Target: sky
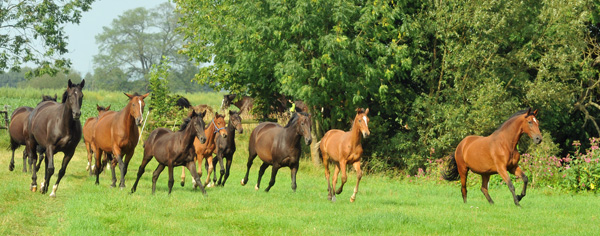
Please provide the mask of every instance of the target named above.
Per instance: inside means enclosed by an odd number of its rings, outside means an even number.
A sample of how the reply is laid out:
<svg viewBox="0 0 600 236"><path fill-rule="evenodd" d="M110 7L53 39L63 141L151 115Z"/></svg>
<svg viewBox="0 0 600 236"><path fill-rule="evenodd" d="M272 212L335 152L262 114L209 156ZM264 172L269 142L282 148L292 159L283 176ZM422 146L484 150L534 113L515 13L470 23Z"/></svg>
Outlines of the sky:
<svg viewBox="0 0 600 236"><path fill-rule="evenodd" d="M69 52L65 56L71 60L72 64L72 70L80 72L82 76L89 72L93 72L93 56L98 53L98 46L95 40L95 36L101 33L103 26L110 26L112 20L123 14L125 11L139 7L152 8L157 6L169 0L97 0L92 4L92 8L87 12L82 13L81 23L78 25L73 24L65 26L65 32L69 37L68 48Z"/></svg>

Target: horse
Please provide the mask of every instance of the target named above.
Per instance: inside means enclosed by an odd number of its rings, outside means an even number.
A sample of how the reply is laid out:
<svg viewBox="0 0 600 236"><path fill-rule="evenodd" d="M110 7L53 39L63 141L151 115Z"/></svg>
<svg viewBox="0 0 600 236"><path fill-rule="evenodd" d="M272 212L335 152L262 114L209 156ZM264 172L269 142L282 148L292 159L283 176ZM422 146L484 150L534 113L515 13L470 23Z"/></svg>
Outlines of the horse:
<svg viewBox="0 0 600 236"><path fill-rule="evenodd" d="M203 118L206 112L198 114L193 111L184 121L179 131L175 132L165 128L158 128L152 131L144 144L144 154L143 159L138 171L136 180L131 190L131 194L135 192L139 181L145 170L146 166L153 156L160 163L153 174L152 183L152 193L155 193L157 179L166 166L169 168L169 177L168 186L170 195L174 183L173 170L175 166L183 166L187 167L204 195L207 194L196 171L196 166L194 162L194 156L189 154L194 152L194 144L197 139L199 143L205 143L207 140L204 130L204 123Z"/></svg>
<svg viewBox="0 0 600 236"><path fill-rule="evenodd" d="M188 99L180 95L174 95L176 96L172 97L172 100L179 109L180 110L184 109L185 108L191 108L192 106Z"/></svg>
<svg viewBox="0 0 600 236"><path fill-rule="evenodd" d="M240 110L240 115L247 115L252 110L253 106L254 100L252 97L246 96L242 96L238 101L234 102L233 102L237 96L237 94L227 94L229 95L224 95L224 97L222 101L221 110L223 110L228 109L231 104L232 104L239 108Z"/></svg>
<svg viewBox="0 0 600 236"><path fill-rule="evenodd" d="M196 139L194 140L195 158L199 164L197 166L198 176L202 177L202 162L206 157L209 164L208 173L206 181L203 185L208 185L210 180L210 175L213 170L212 160L213 162L212 154L216 146L215 143L215 139L216 133L220 133L220 136L227 137L227 132L225 129L225 123L224 116L217 113L215 113L215 116L208 126L204 130L207 141L203 143ZM181 182L181 186L184 186L185 182L185 169L182 168ZM203 114L207 113L205 110ZM195 181L195 178L192 180Z"/></svg>
<svg viewBox="0 0 600 236"><path fill-rule="evenodd" d="M346 132L338 129L334 129L327 131L321 140L317 145L319 147L318 152L319 156L322 160L325 168L325 174L328 184L328 199L334 202L336 201L335 194L340 194L347 179L346 168L346 164L352 164L357 174L357 180L353 194L350 199L351 203L355 201L360 181L362 177L362 173L360 165L361 158L363 151L361 140L369 136L370 132L368 125L369 121L368 113L369 109L356 108L357 113L353 121L350 131ZM332 183L330 183L329 161L336 163ZM340 169L342 172L341 184L338 190L334 193L337 180Z"/></svg>
<svg viewBox="0 0 600 236"><path fill-rule="evenodd" d="M528 178L518 165L520 155L516 147L521 135L525 133L537 144L541 143L542 137L539 128L539 122L536 118L537 114L537 110L533 111L530 107L529 109L519 111L514 114L495 131L490 135L485 137L479 136L468 136L461 141L455 150L454 157L449 159L447 165L447 169L442 173L442 177L449 181L458 180L460 175L461 185L461 190L464 203L467 201L467 191L466 187L467 175L469 170L482 176L482 183L481 190L484 195L490 204L494 203L490 197L488 191L488 185L491 174L499 174L507 185L512 194L515 205L520 206L519 202L526 194L526 190L528 182ZM517 178L522 178L524 183L521 195L516 195L514 187L508 173L514 174Z"/></svg>
<svg viewBox="0 0 600 236"><path fill-rule="evenodd" d="M229 122L226 129L227 133L227 137L222 136L218 132L215 138L216 150L215 148L214 152L217 158L213 159L213 165L214 167L218 161L221 168L220 172L220 176L217 182L216 171L214 172L214 176L213 181L217 183L218 186L224 186L227 179L229 177L233 156L236 150L235 137L235 133L236 131L241 134L243 131L242 120L238 112L233 111L229 111ZM223 158L227 160L226 164L226 168L224 171L223 164ZM209 168L207 163L207 169Z"/></svg>
<svg viewBox="0 0 600 236"><path fill-rule="evenodd" d="M311 114L301 112L299 113L293 113L292 117L285 127L273 122L262 122L251 133L248 150L249 150L249 155L247 163L247 172L241 182L243 186L247 184L249 172L254 158L258 155L263 162L259 170L258 179L255 188L257 191L260 187L260 183L262 176L269 165L272 165L272 171L269 185L265 190L267 193L274 184L279 168L286 166L291 168L292 189L295 193L296 187L296 174L298 169L301 152L300 138L304 137L305 144L309 146L312 141L311 134Z"/></svg>
<svg viewBox="0 0 600 236"><path fill-rule="evenodd" d="M29 135L25 131L29 116L31 112L34 108L26 106L16 108L11 115L11 121L9 125L10 146L9 147L12 152L11 160L9 166L9 171L13 171L15 166L14 163L14 154L16 149L25 144L26 139ZM23 172L26 173L27 171L27 159L28 157L26 149L23 152ZM43 95L40 103L46 101L55 101L56 103L57 97L55 93L54 98L47 95ZM38 152L42 158L43 160L43 154L45 150L38 150ZM31 164L29 169L33 168Z"/></svg>
<svg viewBox="0 0 600 236"><path fill-rule="evenodd" d="M100 159L103 153L112 154L117 160L121 172L120 189L125 188L125 176L127 172L127 168L130 161L133 156L139 137L139 131L137 126L141 126L143 119L143 112L145 104L144 100L149 94L140 95L136 93L134 95L125 93L129 100L128 104L121 110L117 112L108 112L98 118L92 138L92 144L96 159L96 166L101 166ZM116 183L115 166L112 166L112 182L111 187L116 187ZM99 176L102 168L96 168L96 180L95 184L99 186Z"/></svg>
<svg viewBox="0 0 600 236"><path fill-rule="evenodd" d="M29 156L30 164L37 159L36 147L40 146L46 149L45 164L45 178L40 189L41 194L46 193L52 176L54 172L54 154L58 152L63 152L64 156L57 180L49 197L56 197L56 191L60 182L65 174L67 166L72 158L76 148L81 139L82 133L82 128L79 118L81 114L81 108L83 95L82 90L85 84L85 80L82 80L80 84L74 84L69 79L67 88L63 94L61 104L53 101L46 101L39 104L31 112L26 129L29 135L26 141L27 152ZM31 190L35 192L37 188L37 169L33 167L32 176Z"/></svg>
<svg viewBox="0 0 600 236"><path fill-rule="evenodd" d="M83 126L83 137L87 152L88 163L85 170L89 170L89 175L92 176L95 165L92 165L93 152L92 143L92 138L95 127L99 117L103 115L110 110L110 106L104 107L97 105L98 117L91 117L86 120ZM106 155L105 154L105 159L108 159Z"/></svg>

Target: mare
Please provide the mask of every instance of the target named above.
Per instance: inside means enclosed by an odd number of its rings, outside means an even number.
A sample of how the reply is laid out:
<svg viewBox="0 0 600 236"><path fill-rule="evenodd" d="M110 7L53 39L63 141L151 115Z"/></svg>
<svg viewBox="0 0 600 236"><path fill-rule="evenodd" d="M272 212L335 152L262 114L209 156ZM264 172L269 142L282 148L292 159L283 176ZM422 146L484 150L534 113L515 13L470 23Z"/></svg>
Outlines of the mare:
<svg viewBox="0 0 600 236"><path fill-rule="evenodd" d="M491 174L499 174L506 183L513 196L515 205L520 206L519 202L526 194L526 190L528 182L528 178L518 165L520 155L516 147L521 136L524 132L533 139L534 143L539 144L542 140L542 136L539 129L539 123L536 118L537 110L533 111L529 109L519 111L514 114L495 131L490 135L486 137L478 136L468 136L461 141L457 147L454 154L454 158L449 158L447 170L442 173L442 177L447 180L458 180L459 176L461 181L461 189L463 200L466 204L467 196L467 191L466 187L467 175L469 170L482 176L482 182L481 191L487 199L490 204L494 203L488 193L488 185ZM514 174L517 178L522 178L524 183L521 195L516 195L514 187L508 173Z"/></svg>
<svg viewBox="0 0 600 236"><path fill-rule="evenodd" d="M156 182L160 174L167 165L169 172L169 177L168 186L170 195L174 183L173 170L174 166L184 166L188 168L199 187L205 196L206 192L197 173L193 155L189 155L194 152L194 144L196 139L200 143L205 143L207 140L204 130L204 124L203 117L205 113L198 114L193 111L184 121L179 131L175 132L165 128L158 128L152 131L144 144L144 154L143 159L138 171L136 180L131 190L132 194L135 192L139 181L145 170L146 165L154 157L159 163L158 168L154 171L152 181L152 193L155 194Z"/></svg>
<svg viewBox="0 0 600 236"><path fill-rule="evenodd" d="M210 179L210 175L214 169L213 164L213 159L212 154L216 147L215 142L215 137L218 132L222 137L227 137L227 132L225 129L225 124L224 116L217 113L215 113L215 117L213 119L204 130L206 142L201 142L197 139L194 140L195 158L198 164L197 166L198 176L202 177L202 161L206 158L209 165L207 178L204 185L208 185ZM182 168L181 182L181 186L184 186L185 182L185 169ZM203 114L207 113L205 111ZM195 183L195 178L193 180Z"/></svg>
<svg viewBox="0 0 600 236"><path fill-rule="evenodd" d="M95 126L97 122L99 117L103 115L110 110L110 106L104 107L97 105L98 117L91 117L86 120L83 126L83 137L87 152L88 164L87 162L86 170L89 170L89 175L92 176L95 165L92 165L93 152L92 143L92 137L94 132ZM104 158L108 159L106 154Z"/></svg>
<svg viewBox="0 0 600 236"><path fill-rule="evenodd" d="M191 108L192 106L189 100L183 96L177 95L172 98L174 101L176 106L181 110L185 108Z"/></svg>
<svg viewBox="0 0 600 236"><path fill-rule="evenodd" d="M142 95L137 94L125 94L129 99L128 104L121 110L117 112L108 112L98 118L92 138L92 146L95 150L94 151L96 159L96 166L101 167L100 158L104 152L111 154L116 158L119 165L121 174L120 187L122 190L125 186L124 179L127 172L127 168L130 161L133 156L139 137L139 131L137 126L141 126L143 119L143 111L145 104L144 100L150 93ZM111 166L112 174L112 187L116 187L115 165ZM96 168L96 180L95 184L99 185L99 176L102 168ZM123 156L126 159L123 161Z"/></svg>
<svg viewBox="0 0 600 236"><path fill-rule="evenodd" d="M55 171L54 163L54 154L58 152L63 152L64 156L57 180L49 197L55 197L57 188L65 173L68 165L82 136L82 129L80 121L81 109L83 95L82 90L86 80L82 80L80 84L74 84L69 79L67 88L62 97L62 103L58 103L53 101L46 101L39 104L32 111L29 117L28 124L26 129L29 135L26 141L27 152L28 152L30 164L38 159L36 150L39 146L46 149L45 164L45 178L40 189L41 194L47 193L50 180ZM36 192L37 186L37 169L33 167L31 190Z"/></svg>
<svg viewBox="0 0 600 236"><path fill-rule="evenodd" d="M292 117L285 127L273 122L262 122L251 133L249 144L249 157L247 163L247 171L244 178L241 182L242 186L247 183L250 169L254 158L258 155L263 162L259 170L257 183L255 189L259 189L262 176L269 165L272 165L272 171L269 186L264 190L268 192L275 182L277 173L280 168L286 166L290 167L292 183L291 186L294 191L296 190L296 174L298 169L301 152L300 138L304 137L305 144L309 146L312 141L311 134L311 115L302 112L300 113L293 113Z"/></svg>
<svg viewBox="0 0 600 236"><path fill-rule="evenodd" d="M218 132L215 138L216 149L214 151L216 154L217 159L213 159L213 166L215 166L218 160L221 168L220 176L217 182L216 171L214 173L214 177L213 179L219 187L219 185L223 187L228 177L229 177L233 156L236 150L235 137L236 129L239 134L243 133L242 120L238 112L233 111L229 111L229 121L228 125L226 129L227 133L226 137L221 136ZM224 171L223 164L223 158L227 159L226 160L226 168Z"/></svg>
<svg viewBox="0 0 600 236"><path fill-rule="evenodd" d="M351 129L347 132L337 129L328 130L318 144L319 148L318 152L323 162L325 169L325 174L328 184L328 199L332 201L336 201L335 194L340 194L347 179L346 168L347 164L352 164L357 174L357 180L353 194L350 199L351 203L355 201L360 181L362 177L360 162L363 151L361 140L371 134L368 125L369 119L368 117L369 109L357 108L357 113L353 121ZM330 183L330 172L328 166L330 161L335 164L335 168L332 183ZM342 172L341 184L338 190L334 193L337 180L340 169Z"/></svg>
<svg viewBox="0 0 600 236"><path fill-rule="evenodd" d="M21 146L26 144L25 141L29 135L25 132L27 123L31 112L34 108L26 106L16 108L11 115L11 121L9 125L10 147L12 154L11 160L9 166L9 170L13 171L15 166L14 163L14 156L15 150ZM27 172L27 164L26 164L28 155L26 149L23 152L23 172ZM43 95L40 103L46 101L57 101L57 96L52 97L47 95ZM43 160L43 152L46 150L38 150L38 152L42 158ZM28 168L31 169L32 165ZM39 169L39 163L37 168Z"/></svg>
<svg viewBox="0 0 600 236"><path fill-rule="evenodd" d="M237 94L227 94L229 95L224 95L224 97L222 101L221 109L223 110L228 109L231 104L232 104L239 108L240 110L240 115L248 115L250 111L251 111L253 106L254 100L252 97L246 96L242 96L238 101L234 102L233 102L237 96Z"/></svg>

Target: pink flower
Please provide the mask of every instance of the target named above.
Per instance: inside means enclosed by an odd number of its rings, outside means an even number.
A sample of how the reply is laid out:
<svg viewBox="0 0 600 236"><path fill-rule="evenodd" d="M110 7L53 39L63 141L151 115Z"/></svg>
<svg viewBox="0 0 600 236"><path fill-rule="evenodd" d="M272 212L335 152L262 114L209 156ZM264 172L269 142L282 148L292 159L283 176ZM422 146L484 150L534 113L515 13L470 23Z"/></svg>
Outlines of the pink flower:
<svg viewBox="0 0 600 236"><path fill-rule="evenodd" d="M568 164L566 167L565 165L565 169L568 169L566 170L570 169L570 167Z"/></svg>
<svg viewBox="0 0 600 236"><path fill-rule="evenodd" d="M586 163L590 163L591 159L592 158L584 158L584 159Z"/></svg>

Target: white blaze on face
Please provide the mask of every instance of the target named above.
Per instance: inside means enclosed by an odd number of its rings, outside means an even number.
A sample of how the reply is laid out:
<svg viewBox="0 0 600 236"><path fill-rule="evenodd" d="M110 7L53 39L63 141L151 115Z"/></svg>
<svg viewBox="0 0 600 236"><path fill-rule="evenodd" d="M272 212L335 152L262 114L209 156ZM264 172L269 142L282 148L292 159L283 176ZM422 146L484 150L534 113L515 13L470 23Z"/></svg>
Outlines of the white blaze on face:
<svg viewBox="0 0 600 236"><path fill-rule="evenodd" d="M537 125L538 123L538 122L536 118L534 116L533 120Z"/></svg>
<svg viewBox="0 0 600 236"><path fill-rule="evenodd" d="M142 100L138 101L139 105L140 109L139 107L140 111L140 114L143 120L143 116L142 105L141 101Z"/></svg>

